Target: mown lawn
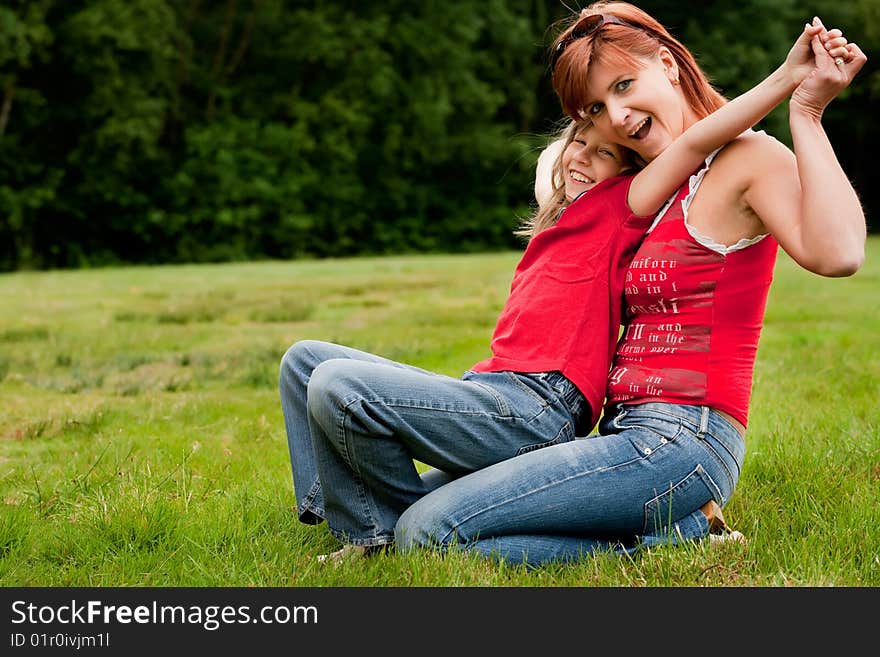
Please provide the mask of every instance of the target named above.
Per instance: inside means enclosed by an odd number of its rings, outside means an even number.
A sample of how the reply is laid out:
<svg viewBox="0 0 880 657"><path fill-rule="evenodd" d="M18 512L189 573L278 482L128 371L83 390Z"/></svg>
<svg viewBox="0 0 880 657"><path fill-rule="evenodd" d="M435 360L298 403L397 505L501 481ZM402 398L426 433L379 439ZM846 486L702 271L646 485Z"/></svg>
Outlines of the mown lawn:
<svg viewBox="0 0 880 657"><path fill-rule="evenodd" d="M781 253L758 357L744 474L725 515L750 538L748 545L697 545L655 549L630 558L599 556L579 564L530 571L460 554L393 554L334 569L318 565L313 557L338 545L325 529L299 525L294 519L292 485L277 390L278 361L290 343L306 338L336 341L454 376L484 357L519 254L423 256L6 274L0 277L0 577L3 586L871 586L880 585L880 296L880 237L872 237L865 268L850 279L823 279L803 271Z"/></svg>

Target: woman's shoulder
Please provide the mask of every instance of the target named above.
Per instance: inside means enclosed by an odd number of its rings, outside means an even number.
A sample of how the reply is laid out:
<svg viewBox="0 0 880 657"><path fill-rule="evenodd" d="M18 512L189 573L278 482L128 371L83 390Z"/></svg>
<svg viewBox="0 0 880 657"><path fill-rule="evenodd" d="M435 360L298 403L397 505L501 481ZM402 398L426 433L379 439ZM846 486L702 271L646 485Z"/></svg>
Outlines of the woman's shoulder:
<svg viewBox="0 0 880 657"><path fill-rule="evenodd" d="M713 164L719 168L732 169L731 173L740 172L743 176L751 177L781 166L791 166L794 162L794 154L787 146L772 136L763 131L748 130L727 144L718 154Z"/></svg>
<svg viewBox="0 0 880 657"><path fill-rule="evenodd" d="M774 137L763 131L747 130L725 146L723 150L739 158L768 157L787 155L793 155L789 148Z"/></svg>

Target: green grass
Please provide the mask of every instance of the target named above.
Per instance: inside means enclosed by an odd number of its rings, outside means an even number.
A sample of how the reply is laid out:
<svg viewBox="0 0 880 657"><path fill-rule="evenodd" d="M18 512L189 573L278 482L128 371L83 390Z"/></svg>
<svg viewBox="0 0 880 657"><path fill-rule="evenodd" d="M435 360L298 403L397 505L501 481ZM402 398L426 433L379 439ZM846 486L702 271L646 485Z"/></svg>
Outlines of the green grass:
<svg viewBox="0 0 880 657"><path fill-rule="evenodd" d="M313 556L338 547L326 528L299 525L294 518L292 485L276 384L279 359L290 344L305 337L335 341L455 376L484 357L519 254L513 253L187 266L7 274L0 277L0 581L9 586L871 586L880 585L880 394L880 238L871 238L866 267L851 279L824 279L805 272L781 254L757 362L744 474L725 515L751 539L748 545L694 545L655 549L632 558L600 556L575 564L530 571L458 553L392 554L337 568L319 567Z"/></svg>

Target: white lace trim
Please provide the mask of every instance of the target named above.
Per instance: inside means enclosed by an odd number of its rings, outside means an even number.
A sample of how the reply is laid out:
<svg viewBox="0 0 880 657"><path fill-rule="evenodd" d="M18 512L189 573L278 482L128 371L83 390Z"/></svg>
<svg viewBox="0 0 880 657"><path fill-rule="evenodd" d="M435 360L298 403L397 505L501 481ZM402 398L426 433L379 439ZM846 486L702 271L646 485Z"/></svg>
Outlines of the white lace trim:
<svg viewBox="0 0 880 657"><path fill-rule="evenodd" d="M705 160L704 165L698 172L690 177L688 195L681 201L685 227L694 240L708 249L724 255L746 248L763 240L769 233L761 234L751 238L743 238L730 246L721 244L709 237L703 235L687 221L689 208L714 158L723 147L712 152ZM658 214L648 231L649 232L657 225L673 202L677 191L666 203ZM764 134L763 130L757 134ZM750 128L747 132L753 132Z"/></svg>

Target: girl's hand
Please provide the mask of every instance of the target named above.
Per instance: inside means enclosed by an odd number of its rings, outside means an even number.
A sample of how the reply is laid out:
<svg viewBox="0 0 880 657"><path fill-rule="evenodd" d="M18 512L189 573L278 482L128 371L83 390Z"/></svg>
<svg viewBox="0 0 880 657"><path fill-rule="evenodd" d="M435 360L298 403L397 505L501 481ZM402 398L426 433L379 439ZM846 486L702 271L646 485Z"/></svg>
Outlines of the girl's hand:
<svg viewBox="0 0 880 657"><path fill-rule="evenodd" d="M844 89L848 87L852 80L868 59L856 43L846 43L842 36L837 36L839 29L826 32L820 31L811 38L810 44L815 64L811 72L799 83L791 97L790 111L803 113L820 119L825 107ZM814 19L813 26L822 25L818 19ZM840 45L842 38L845 45Z"/></svg>

